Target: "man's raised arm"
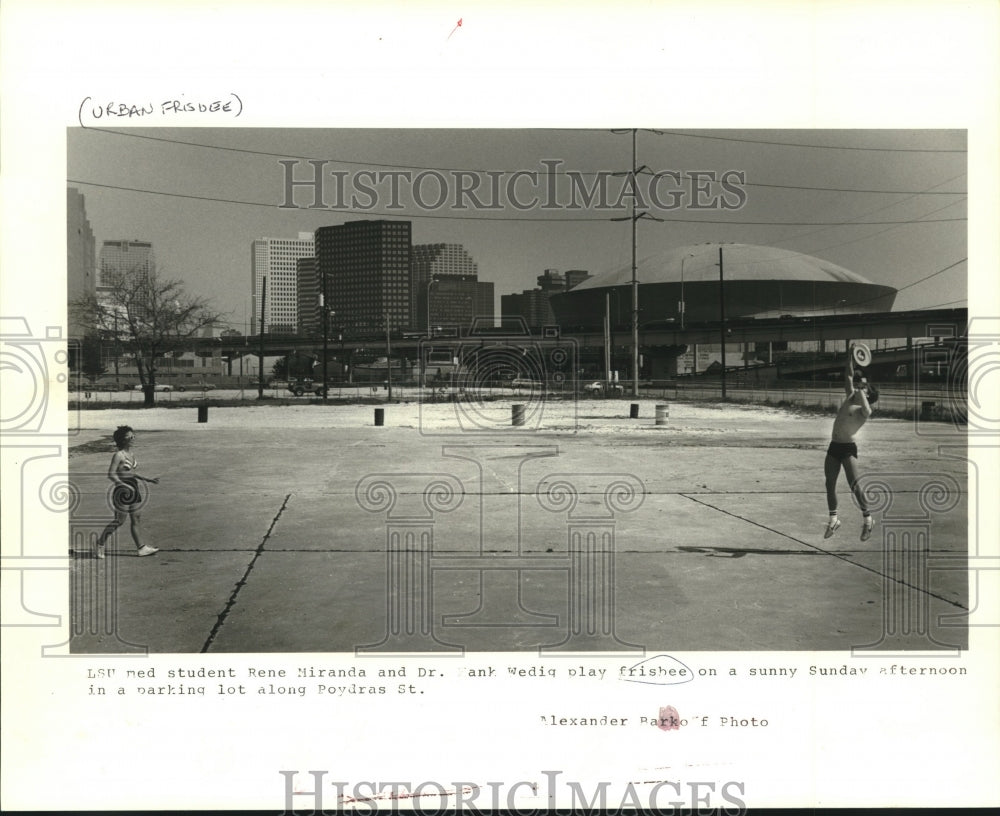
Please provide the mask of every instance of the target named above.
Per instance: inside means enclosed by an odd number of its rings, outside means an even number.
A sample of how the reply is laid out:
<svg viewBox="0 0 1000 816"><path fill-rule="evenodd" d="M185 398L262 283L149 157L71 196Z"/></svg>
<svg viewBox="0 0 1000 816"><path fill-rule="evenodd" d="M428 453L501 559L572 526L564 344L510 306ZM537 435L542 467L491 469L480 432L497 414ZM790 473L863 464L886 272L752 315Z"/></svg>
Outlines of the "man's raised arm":
<svg viewBox="0 0 1000 816"><path fill-rule="evenodd" d="M848 397L852 396L854 392L854 374L853 351L854 345L850 344L848 351L844 377L845 377L845 392Z"/></svg>

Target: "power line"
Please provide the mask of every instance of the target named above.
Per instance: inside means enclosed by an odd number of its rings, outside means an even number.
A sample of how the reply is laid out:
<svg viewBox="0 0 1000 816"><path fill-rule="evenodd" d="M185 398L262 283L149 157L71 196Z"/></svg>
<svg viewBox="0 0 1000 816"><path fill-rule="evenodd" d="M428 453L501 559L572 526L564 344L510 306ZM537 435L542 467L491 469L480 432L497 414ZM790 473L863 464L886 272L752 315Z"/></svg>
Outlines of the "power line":
<svg viewBox="0 0 1000 816"><path fill-rule="evenodd" d="M190 147L271 158L292 159L311 162L324 161L334 164L371 168L383 168L391 170L413 170L430 172L467 173L482 175L510 176L526 170L492 170L374 162L336 158L320 159L316 157L232 147L120 131L102 128L86 128L87 131ZM942 191L928 190L918 191L850 188L781 184L747 181L740 186L816 192L829 192L855 194L912 195L966 195L967 191ZM574 175L576 177L593 177L603 175L613 175L612 171L530 170L539 177Z"/></svg>
<svg viewBox="0 0 1000 816"><path fill-rule="evenodd" d="M966 257L946 267L908 284L898 289L897 288L897 293L905 290L945 272L967 261Z"/></svg>
<svg viewBox="0 0 1000 816"><path fill-rule="evenodd" d="M897 229L898 225L893 225L873 232L869 234L833 244L810 250L810 254L827 251L832 249L866 240L891 231ZM770 243L774 244L785 243L789 241L798 240L809 235L813 235L827 231L831 228L825 228L798 235L785 239L779 239ZM942 207L937 208L921 216L922 219L963 202L952 202ZM903 202L895 202L891 207Z"/></svg>
<svg viewBox="0 0 1000 816"><path fill-rule="evenodd" d="M833 192L860 194L871 194L904 195L914 196L919 195L931 195L962 196L967 195L967 191L935 191L931 190L919 191L840 188L793 185L786 185L747 181L740 186L793 190Z"/></svg>
<svg viewBox="0 0 1000 816"><path fill-rule="evenodd" d="M782 142L734 137L715 136L674 131L658 131L658 135L674 136L732 142L799 148L838 150L902 153L932 153L955 154L967 154L967 149L921 148L889 148L810 144Z"/></svg>
<svg viewBox="0 0 1000 816"><path fill-rule="evenodd" d="M942 303L936 304L920 308L924 309L930 309L939 308L956 304L961 303L967 303L969 299L965 298L960 299Z"/></svg>
<svg viewBox="0 0 1000 816"><path fill-rule="evenodd" d="M528 217L503 217L444 215L425 213L393 213L364 209L326 207L322 208L296 207L295 210L317 213L376 216L387 218L432 218L444 220L532 222L559 222L566 223L605 222L609 220L605 217L555 218L542 216ZM293 209L291 208L280 208L272 202L245 201L190 194L175 193L91 182L83 180L67 179L67 183L142 194L194 200L212 203L231 204L279 209Z"/></svg>
<svg viewBox="0 0 1000 816"><path fill-rule="evenodd" d="M966 262L968 258L963 258L951 264L904 286L896 289L896 294L943 273L948 271L961 264ZM839 308L844 308L862 305L880 300L883 296L882 295L848 303L839 304ZM799 311L808 312L827 311L830 307L819 307L821 308L803 309Z"/></svg>
<svg viewBox="0 0 1000 816"><path fill-rule="evenodd" d="M323 211L353 215L368 215L386 218L431 218L445 220L500 222L590 223L617 220L609 217L557 217L535 216L528 217L506 216L501 217L446 215L427 213L393 213L376 210L326 207L322 208L296 207L298 209L319 212ZM899 220L893 221L853 221L813 222L783 221L738 221L726 219L701 219L667 218L662 221L668 223L714 224L732 226L850 226L923 224L967 221L967 218ZM275 203L238 200L190 194L176 193L92 182L79 179L68 179L66 183L128 192L218 203L281 209Z"/></svg>

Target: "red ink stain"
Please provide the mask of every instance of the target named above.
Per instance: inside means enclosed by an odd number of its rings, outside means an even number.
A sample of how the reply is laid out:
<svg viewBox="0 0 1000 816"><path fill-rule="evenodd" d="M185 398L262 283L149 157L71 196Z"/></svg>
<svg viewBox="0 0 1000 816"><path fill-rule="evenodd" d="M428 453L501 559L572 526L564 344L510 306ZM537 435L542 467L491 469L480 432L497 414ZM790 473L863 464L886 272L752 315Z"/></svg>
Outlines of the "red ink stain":
<svg viewBox="0 0 1000 816"><path fill-rule="evenodd" d="M447 39L451 39L450 38L455 32L458 28L462 27L463 21L461 17L457 22L457 23L454 29L449 34Z"/></svg>
<svg viewBox="0 0 1000 816"><path fill-rule="evenodd" d="M672 706L665 706L660 708L659 715L658 728L664 731L674 730L675 729L679 730L681 718L676 709Z"/></svg>

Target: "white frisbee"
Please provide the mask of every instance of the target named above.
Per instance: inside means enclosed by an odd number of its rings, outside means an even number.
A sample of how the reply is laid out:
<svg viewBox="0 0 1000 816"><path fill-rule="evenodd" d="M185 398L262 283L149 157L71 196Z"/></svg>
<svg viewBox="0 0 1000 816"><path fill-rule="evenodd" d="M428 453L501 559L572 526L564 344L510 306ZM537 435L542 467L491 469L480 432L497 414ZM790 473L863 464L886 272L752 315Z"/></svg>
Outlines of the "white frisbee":
<svg viewBox="0 0 1000 816"><path fill-rule="evenodd" d="M862 343L860 343L853 346L852 353L855 364L862 366L868 366L872 360L872 355L868 346Z"/></svg>

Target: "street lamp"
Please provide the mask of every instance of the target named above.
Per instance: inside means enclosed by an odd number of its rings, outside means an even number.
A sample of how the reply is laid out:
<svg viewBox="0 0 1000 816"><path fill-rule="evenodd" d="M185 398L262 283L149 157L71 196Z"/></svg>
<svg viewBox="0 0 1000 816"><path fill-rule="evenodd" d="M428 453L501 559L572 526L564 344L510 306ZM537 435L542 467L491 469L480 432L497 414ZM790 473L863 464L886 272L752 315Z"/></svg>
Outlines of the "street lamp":
<svg viewBox="0 0 1000 816"><path fill-rule="evenodd" d="M427 336L429 340L433 338L433 330L431 322L431 287L439 281L433 278L428 281L426 295L426 322ZM427 386L427 355L430 349L425 349L421 363L423 374L423 387Z"/></svg>
<svg viewBox="0 0 1000 816"><path fill-rule="evenodd" d="M426 307L426 324L429 338L431 335L431 288L434 284L438 283L438 279L431 279L427 284Z"/></svg>
<svg viewBox="0 0 1000 816"><path fill-rule="evenodd" d="M694 255L689 253L683 257L681 263L680 292L679 311L681 324L680 326L682 330L685 328L685 323L686 303L684 295L684 264L687 259L695 257Z"/></svg>
<svg viewBox="0 0 1000 816"><path fill-rule="evenodd" d="M319 299L322 321L323 346L322 357L322 375L323 381L321 394L324 404L327 400L328 366L328 354L329 312L325 302L325 291L320 291ZM325 275L323 281L323 288L325 289Z"/></svg>

